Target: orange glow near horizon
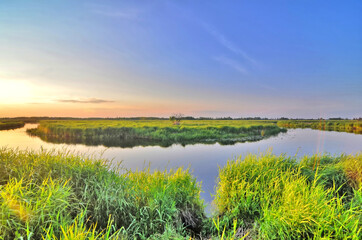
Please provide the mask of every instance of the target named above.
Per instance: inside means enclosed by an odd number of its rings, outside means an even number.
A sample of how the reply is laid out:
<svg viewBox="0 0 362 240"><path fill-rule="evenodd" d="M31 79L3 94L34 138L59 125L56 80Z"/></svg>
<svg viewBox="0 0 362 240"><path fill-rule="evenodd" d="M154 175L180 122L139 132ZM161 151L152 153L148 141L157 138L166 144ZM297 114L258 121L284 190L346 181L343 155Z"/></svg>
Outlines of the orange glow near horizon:
<svg viewBox="0 0 362 240"><path fill-rule="evenodd" d="M16 81L0 80L0 103L3 104L23 103L27 102L32 99L34 95L33 88L30 84L24 81Z"/></svg>
<svg viewBox="0 0 362 240"><path fill-rule="evenodd" d="M140 117L155 116L166 117L173 113L175 108L168 106L151 106L147 104L131 105L126 106L118 103L89 104L77 103L53 103L51 104L0 104L0 117L23 117L38 116L61 117Z"/></svg>

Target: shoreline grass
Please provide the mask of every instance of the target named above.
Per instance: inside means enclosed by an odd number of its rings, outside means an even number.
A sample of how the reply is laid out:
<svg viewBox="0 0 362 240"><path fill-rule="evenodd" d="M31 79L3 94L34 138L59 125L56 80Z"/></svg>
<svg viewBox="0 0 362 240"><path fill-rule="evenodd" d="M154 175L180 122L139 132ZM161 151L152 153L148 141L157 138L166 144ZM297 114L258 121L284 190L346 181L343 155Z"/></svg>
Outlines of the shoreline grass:
<svg viewBox="0 0 362 240"><path fill-rule="evenodd" d="M300 160L283 155L277 156L270 153L258 155L248 155L244 160L229 161L225 167L220 169L215 201L221 228L226 228L226 233L232 236L236 232L248 232L253 239L360 239L362 235L361 231L362 223L361 178L362 154L333 156L325 155L306 156ZM238 226L233 226L236 219Z"/></svg>
<svg viewBox="0 0 362 240"><path fill-rule="evenodd" d="M0 121L0 130L10 130L24 127L25 123L24 122L12 121Z"/></svg>
<svg viewBox="0 0 362 240"><path fill-rule="evenodd" d="M2 148L0 152L0 230L0 239L186 239L319 239L323 238L346 239L360 239L362 223L362 154L333 156L327 155L306 156L300 159L283 155L278 156L268 152L257 155L251 154L233 161L228 161L227 165L219 169L219 177L217 183L215 197L215 211L209 219L204 212L204 204L200 197L201 186L187 169L174 169L152 172L148 169L129 171L116 167L109 161L75 154L66 150L60 151L21 151L16 149Z"/></svg>
<svg viewBox="0 0 362 240"><path fill-rule="evenodd" d="M183 120L180 125L173 125L169 120L102 120L93 120L89 121L85 120L69 120L67 121L41 121L37 129L28 129L28 134L38 136L46 141L58 143L82 143L88 145L97 145L129 147L138 146L148 146L152 145L169 146L176 143L184 145L190 144L203 143L210 144L214 143L227 144L233 144L237 142L256 141L287 131L276 126L276 121L257 121L235 120Z"/></svg>
<svg viewBox="0 0 362 240"><path fill-rule="evenodd" d="M35 239L47 238L51 239L75 233L89 235L88 231L97 235L107 232L123 239L145 239L159 233L163 233L167 230L180 236L197 234L200 221L204 218L203 204L199 197L200 186L187 170L175 169L168 171L156 171L151 173L148 169L133 172L129 171L123 174L118 174L118 170L109 168L109 162L75 155L69 152L45 152L19 151L11 149L0 149L0 162L2 167L0 171L0 239L13 239L21 236L25 238L31 236Z"/></svg>
<svg viewBox="0 0 362 240"><path fill-rule="evenodd" d="M277 125L281 127L292 128L308 128L321 130L328 131L349 132L350 133L362 134L362 121L360 120L280 120L282 121L278 121Z"/></svg>

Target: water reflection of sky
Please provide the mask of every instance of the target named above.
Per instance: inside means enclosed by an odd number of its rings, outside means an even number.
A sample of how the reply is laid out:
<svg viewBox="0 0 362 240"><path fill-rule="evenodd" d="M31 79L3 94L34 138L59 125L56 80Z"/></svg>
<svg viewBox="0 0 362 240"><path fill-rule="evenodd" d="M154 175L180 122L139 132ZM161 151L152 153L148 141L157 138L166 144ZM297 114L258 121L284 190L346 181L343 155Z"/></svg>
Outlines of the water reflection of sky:
<svg viewBox="0 0 362 240"><path fill-rule="evenodd" d="M286 133L256 142L238 143L234 145L227 145L222 146L218 144L208 145L199 144L186 146L176 145L166 148L155 146L144 147L124 148L113 147L109 148L102 146L87 146L79 144L75 145L55 144L45 142L36 137L31 137L26 134L25 129L37 126L33 124L27 124L25 128L5 131L0 131L0 146L15 147L21 149L33 149L38 150L41 146L46 149L60 149L65 148L82 153L94 153L96 156L103 152L103 156L116 162L122 161L122 165L126 168L133 169L146 167L150 164L151 169L161 169L177 167L189 167L198 180L202 182L202 186L204 191L201 196L208 202L212 199L210 195L213 191L218 173L218 166L222 166L226 163L228 159L234 159L241 155L244 156L249 153L258 153L272 148L274 154L278 154L285 153L289 155L295 155L302 156L306 154L310 155L316 153L327 152L331 154L348 153L356 153L362 150L362 135L340 132L333 132L305 129L291 129Z"/></svg>

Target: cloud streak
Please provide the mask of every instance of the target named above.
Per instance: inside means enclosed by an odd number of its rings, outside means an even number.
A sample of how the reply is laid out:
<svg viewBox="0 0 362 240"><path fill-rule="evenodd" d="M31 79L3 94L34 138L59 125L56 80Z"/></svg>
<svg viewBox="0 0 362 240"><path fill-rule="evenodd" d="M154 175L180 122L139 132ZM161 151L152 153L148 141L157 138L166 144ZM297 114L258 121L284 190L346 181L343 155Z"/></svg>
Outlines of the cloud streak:
<svg viewBox="0 0 362 240"><path fill-rule="evenodd" d="M240 63L239 62L234 60L227 57L221 56L223 57L214 57L213 59L225 65L227 65L231 67L237 71L243 74L247 74L248 73L244 66Z"/></svg>
<svg viewBox="0 0 362 240"><path fill-rule="evenodd" d="M242 57L247 61L251 63L256 65L257 63L257 61L251 57L244 51L241 49L235 44L228 39L222 34L218 32L213 28L210 26L206 24L204 24L204 28L224 47L233 53Z"/></svg>
<svg viewBox="0 0 362 240"><path fill-rule="evenodd" d="M93 103L97 104L102 103L112 103L116 101L113 101L109 100L94 98L90 98L88 99L60 99L56 100L57 102L66 103Z"/></svg>
<svg viewBox="0 0 362 240"><path fill-rule="evenodd" d="M112 8L108 6L99 4L89 4L88 6L91 12L95 14L107 17L124 19L131 20L137 19L139 17L140 11L136 9L118 9Z"/></svg>

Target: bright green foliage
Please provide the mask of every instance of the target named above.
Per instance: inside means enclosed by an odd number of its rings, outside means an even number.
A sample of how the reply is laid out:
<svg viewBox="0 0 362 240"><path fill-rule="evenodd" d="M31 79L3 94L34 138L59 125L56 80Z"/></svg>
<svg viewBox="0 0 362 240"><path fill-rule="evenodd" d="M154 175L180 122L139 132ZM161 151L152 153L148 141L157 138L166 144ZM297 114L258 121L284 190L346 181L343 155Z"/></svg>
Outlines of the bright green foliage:
<svg viewBox="0 0 362 240"><path fill-rule="evenodd" d="M64 224L70 223L70 217L67 213L71 198L72 193L70 188L66 182L58 182L54 181L50 178L44 179L44 181L38 184L35 184L29 181L25 181L13 178L8 181L8 183L0 187L1 192L0 203L1 212L0 217L0 238L11 239L20 236L32 236L39 239L41 237L39 233L47 223L51 222L59 234L60 230L59 227Z"/></svg>
<svg viewBox="0 0 362 240"><path fill-rule="evenodd" d="M54 142L64 142L83 143L91 145L103 144L107 146L115 146L130 147L140 145L155 145L168 146L174 143L188 144L199 143L213 143L218 142L222 144L229 144L239 142L260 140L287 130L277 127L275 121L267 121L227 120L183 120L180 125L175 125L171 122L166 120L68 120L62 121L42 121L37 129L32 129L28 130L29 133L39 136L44 140Z"/></svg>
<svg viewBox="0 0 362 240"><path fill-rule="evenodd" d="M43 240L96 240L94 239L103 240L107 240L126 239L125 235L123 235L124 230L123 228L116 231L115 232L112 223L113 222L109 220L106 228L102 231L97 231L97 224L93 224L88 228L85 223L87 222L84 212L81 212L74 220L71 225L66 225L60 226L61 232L59 235L54 232L55 227L51 224L48 228L44 230L45 234L42 237ZM110 232L114 232L113 234Z"/></svg>
<svg viewBox="0 0 362 240"><path fill-rule="evenodd" d="M299 159L282 155L277 156L269 152L258 155L248 155L244 158L228 162L226 166L220 169L215 198L216 214L209 218L205 217L203 203L200 199L200 186L187 170L177 169L152 172L148 169L132 172L115 166L106 160L89 158L66 151L55 152L43 151L38 152L7 149L0 149L0 239L55 239L59 240L92 239L194 239L212 239L362 239L362 199L361 174L362 154L333 156L327 155L316 155Z"/></svg>
<svg viewBox="0 0 362 240"><path fill-rule="evenodd" d="M342 162L342 166L344 170L345 174L346 174L350 184L351 185L356 189L361 189L362 187L362 154L358 154L360 155L352 156L347 156Z"/></svg>
<svg viewBox="0 0 362 240"><path fill-rule="evenodd" d="M344 156L332 157L327 155L306 157L299 163L294 159L282 155L278 156L268 153L259 155L249 155L243 160L230 161L225 167L220 170L215 202L220 220L220 225L226 229L226 233L234 232L233 221L237 220L237 227L245 233L250 233L253 238L270 239L360 239L362 235L361 229L362 225L361 219L362 213L361 188L354 188L355 180L349 182L345 169L351 169L346 167L352 160L360 163L362 153L354 156Z"/></svg>
<svg viewBox="0 0 362 240"><path fill-rule="evenodd" d="M238 227L250 228L255 221L261 217L262 213L262 209L265 204L272 204L282 193L283 189L282 182L279 181L279 176L284 173L294 171L295 165L294 159L286 158L284 155L276 156L270 153L257 155L247 155L244 160L240 158L234 161L228 161L227 165L219 170L219 178L215 200L219 216L222 216L221 223L226 225L226 228L231 228L234 219L238 219Z"/></svg>
<svg viewBox="0 0 362 240"><path fill-rule="evenodd" d="M1 190L0 207L0 239L11 239L21 236L25 238L31 236L39 240L42 236L46 239L91 239L96 236L120 234L127 239L144 239L154 235L172 232L181 236L197 234L200 229L204 215L203 204L199 197L200 187L188 171L179 169L162 172L158 171L152 172L148 170L118 174L122 169L109 170L109 163L103 160L97 160L75 155L66 151L62 152L31 152L6 149L0 149L0 178Z"/></svg>
<svg viewBox="0 0 362 240"><path fill-rule="evenodd" d="M25 124L24 122L12 121L0 121L0 130L7 130L19 128L23 127Z"/></svg>
<svg viewBox="0 0 362 240"><path fill-rule="evenodd" d="M292 128L309 128L321 130L333 131L348 132L362 134L362 121L360 120L283 120L277 122L277 125L281 127Z"/></svg>

